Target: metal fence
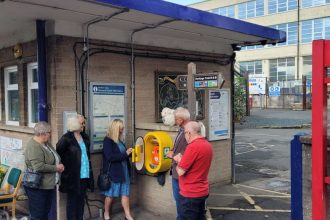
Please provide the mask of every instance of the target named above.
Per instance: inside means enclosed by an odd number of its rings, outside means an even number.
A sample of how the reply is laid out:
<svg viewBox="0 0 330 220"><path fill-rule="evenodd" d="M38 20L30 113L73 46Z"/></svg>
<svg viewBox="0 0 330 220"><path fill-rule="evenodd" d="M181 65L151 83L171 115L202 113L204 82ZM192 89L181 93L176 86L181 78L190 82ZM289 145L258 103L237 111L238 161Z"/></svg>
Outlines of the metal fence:
<svg viewBox="0 0 330 220"><path fill-rule="evenodd" d="M253 102L252 107L269 108L278 108L287 109L291 108L295 110L299 110L303 108L304 96L306 97L306 107L307 109L311 108L312 94L311 96L312 86L311 80L306 80L306 84L302 79L300 80L295 80L285 81L273 82L267 81L266 90L267 90L265 95L252 95ZM279 87L280 91L279 95L273 96L267 91L271 87Z"/></svg>

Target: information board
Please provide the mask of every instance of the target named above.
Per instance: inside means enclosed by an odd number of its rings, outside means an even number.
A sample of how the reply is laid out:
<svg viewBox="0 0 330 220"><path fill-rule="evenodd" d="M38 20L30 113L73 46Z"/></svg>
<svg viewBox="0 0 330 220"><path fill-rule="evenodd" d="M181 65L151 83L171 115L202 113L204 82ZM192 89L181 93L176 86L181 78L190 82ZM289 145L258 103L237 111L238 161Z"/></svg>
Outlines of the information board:
<svg viewBox="0 0 330 220"><path fill-rule="evenodd" d="M216 90L209 90L209 108L208 139L210 141L225 139L231 138L230 137L230 116L230 89L220 89Z"/></svg>
<svg viewBox="0 0 330 220"><path fill-rule="evenodd" d="M109 125L112 120L116 119L120 119L124 121L124 125L126 122L126 107L127 103L126 84L102 83L90 83L89 89L90 105L89 104L90 119L91 127L90 125L91 143L91 152L100 152L103 148L103 140L106 135L107 130Z"/></svg>
<svg viewBox="0 0 330 220"><path fill-rule="evenodd" d="M257 95L260 94L264 95L266 92L266 78L264 77L250 77L249 80L249 93L250 95L257 94Z"/></svg>

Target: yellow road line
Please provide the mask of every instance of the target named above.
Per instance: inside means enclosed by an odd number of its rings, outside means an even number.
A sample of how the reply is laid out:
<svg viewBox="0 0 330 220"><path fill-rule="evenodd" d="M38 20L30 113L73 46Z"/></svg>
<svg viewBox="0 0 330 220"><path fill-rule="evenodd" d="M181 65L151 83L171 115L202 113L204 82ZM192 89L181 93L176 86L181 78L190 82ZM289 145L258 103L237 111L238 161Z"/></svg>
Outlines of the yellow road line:
<svg viewBox="0 0 330 220"><path fill-rule="evenodd" d="M253 205L256 210L260 210L261 212L262 208L260 206L256 205L254 200L246 193L242 191L239 189L238 190L238 186L234 185L234 186L241 195L252 205Z"/></svg>
<svg viewBox="0 0 330 220"><path fill-rule="evenodd" d="M266 197L277 198L291 198L291 196L289 195L268 195L262 194L258 195L254 194L248 194L252 197L263 197L268 198ZM230 194L214 193L210 193L210 196L219 196L234 197L241 197L241 195L239 194Z"/></svg>
<svg viewBox="0 0 330 220"><path fill-rule="evenodd" d="M213 220L212 216L211 215L210 210L207 206L206 213L206 219L209 220Z"/></svg>
<svg viewBox="0 0 330 220"><path fill-rule="evenodd" d="M290 210L273 209L249 209L239 208L223 207L213 207L209 206L208 209L220 210L235 211L242 211L259 212L274 212L285 213L289 213L292 211Z"/></svg>
<svg viewBox="0 0 330 220"><path fill-rule="evenodd" d="M235 187L235 185L238 186L248 188L249 188L262 191L268 192L281 195L290 196L290 194L278 192L276 191L268 190L260 188L250 186L238 184L234 184Z"/></svg>

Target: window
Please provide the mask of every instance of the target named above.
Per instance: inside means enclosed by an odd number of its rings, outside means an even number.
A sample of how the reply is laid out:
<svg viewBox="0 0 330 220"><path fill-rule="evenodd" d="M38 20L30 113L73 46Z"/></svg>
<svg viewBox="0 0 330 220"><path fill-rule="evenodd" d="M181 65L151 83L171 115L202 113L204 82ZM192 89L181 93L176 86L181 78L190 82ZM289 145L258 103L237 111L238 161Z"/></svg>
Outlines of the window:
<svg viewBox="0 0 330 220"><path fill-rule="evenodd" d="M306 79L311 79L312 77L312 57L310 56L306 56L304 57L303 58L303 75L306 76Z"/></svg>
<svg viewBox="0 0 330 220"><path fill-rule="evenodd" d="M29 127L33 127L38 120L38 78L37 67L37 63L31 63L27 65L28 77L28 117L29 117L28 121Z"/></svg>
<svg viewBox="0 0 330 220"><path fill-rule="evenodd" d="M228 7L223 7L210 10L211 13L213 13L228 17L234 18L235 16L235 6L226 6Z"/></svg>
<svg viewBox="0 0 330 220"><path fill-rule="evenodd" d="M264 15L264 0L255 0L257 1L253 1L242 3L243 4L238 4L238 13L239 11L238 18L241 19L251 18L253 17L260 16Z"/></svg>
<svg viewBox="0 0 330 220"><path fill-rule="evenodd" d="M292 22L288 23L280 24L269 26L272 28L283 31L287 33L287 38L286 42L284 42L276 44L276 46L281 46L292 45L297 44L298 34L297 22ZM271 45L268 45L268 47L271 47Z"/></svg>
<svg viewBox="0 0 330 220"><path fill-rule="evenodd" d="M13 67L8 67L4 69L5 79L5 106L6 124L10 125L14 125L18 126L19 124L19 102L18 81L18 77L17 66L11 66Z"/></svg>
<svg viewBox="0 0 330 220"><path fill-rule="evenodd" d="M241 62L239 63L240 67L240 73L243 73L244 75L257 74L262 74L262 62L261 60L257 60L255 61Z"/></svg>
<svg viewBox="0 0 330 220"><path fill-rule="evenodd" d="M302 21L302 43L308 43L318 39L330 39L330 17L326 18L324 18L309 20Z"/></svg>
<svg viewBox="0 0 330 220"><path fill-rule="evenodd" d="M330 0L302 0L302 7L304 8L309 7L313 7L322 5L329 4L330 2Z"/></svg>
<svg viewBox="0 0 330 220"><path fill-rule="evenodd" d="M268 0L268 14L272 14L276 13L285 12L291 10L297 9L297 0Z"/></svg>
<svg viewBox="0 0 330 220"><path fill-rule="evenodd" d="M291 80L295 79L295 58L282 58L278 59L274 59L270 60L270 71L269 80L270 82L283 81Z"/></svg>

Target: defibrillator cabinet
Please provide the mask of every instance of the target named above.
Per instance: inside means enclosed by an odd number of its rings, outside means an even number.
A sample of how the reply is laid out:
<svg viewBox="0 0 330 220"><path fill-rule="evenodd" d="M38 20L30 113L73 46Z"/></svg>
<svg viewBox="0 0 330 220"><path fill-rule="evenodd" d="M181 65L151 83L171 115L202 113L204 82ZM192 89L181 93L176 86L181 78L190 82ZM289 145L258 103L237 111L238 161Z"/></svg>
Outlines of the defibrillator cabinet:
<svg viewBox="0 0 330 220"><path fill-rule="evenodd" d="M171 136L167 132L161 131L154 131L148 133L143 137L138 137L135 144L132 154L132 161L135 165L136 169L139 171L145 170L150 173L153 174L166 171L170 169L172 160L171 158L166 157L167 152L173 149L173 144Z"/></svg>

